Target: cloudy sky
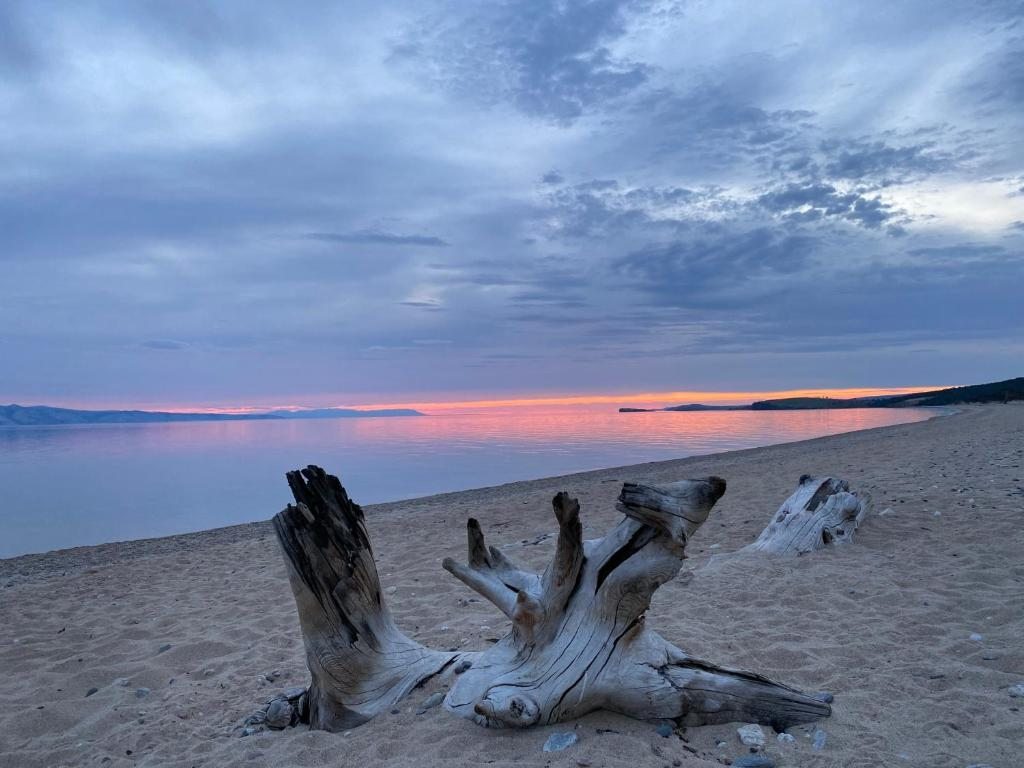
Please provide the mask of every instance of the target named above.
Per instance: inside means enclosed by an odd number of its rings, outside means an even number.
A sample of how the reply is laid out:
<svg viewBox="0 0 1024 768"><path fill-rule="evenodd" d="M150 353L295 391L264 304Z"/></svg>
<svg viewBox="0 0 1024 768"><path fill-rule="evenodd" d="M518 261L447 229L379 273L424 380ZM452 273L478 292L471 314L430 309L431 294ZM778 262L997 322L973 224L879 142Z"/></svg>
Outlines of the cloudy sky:
<svg viewBox="0 0 1024 768"><path fill-rule="evenodd" d="M970 383L1022 375L1024 358L1024 7L1021 2L656 2L607 0L345 3L4 1L0 12L0 401L88 404L345 404L470 396L702 389L734 390Z"/></svg>

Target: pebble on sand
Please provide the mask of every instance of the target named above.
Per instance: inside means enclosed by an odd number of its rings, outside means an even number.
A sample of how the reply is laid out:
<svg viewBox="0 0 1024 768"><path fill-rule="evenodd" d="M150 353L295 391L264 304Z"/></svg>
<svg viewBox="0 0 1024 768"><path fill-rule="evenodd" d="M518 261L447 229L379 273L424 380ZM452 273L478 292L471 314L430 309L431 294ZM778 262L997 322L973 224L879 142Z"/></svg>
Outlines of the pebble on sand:
<svg viewBox="0 0 1024 768"><path fill-rule="evenodd" d="M286 699L276 699L270 703L267 710L266 717L266 724L270 727L276 729L282 729L288 727L291 723L294 709Z"/></svg>
<svg viewBox="0 0 1024 768"><path fill-rule="evenodd" d="M827 733L823 730L817 728L814 732L812 746L814 750L820 750L824 748L827 738Z"/></svg>
<svg viewBox="0 0 1024 768"><path fill-rule="evenodd" d="M543 752L555 752L564 750L579 742L579 738L575 732L565 732L561 733L554 733L547 739L543 747Z"/></svg>
<svg viewBox="0 0 1024 768"><path fill-rule="evenodd" d="M92 687L94 688L91 688L86 692L85 697L89 697L98 692L98 688Z"/></svg>
<svg viewBox="0 0 1024 768"><path fill-rule="evenodd" d="M659 724L656 729L656 733L663 738L668 738L672 735L673 731L672 725L664 724Z"/></svg>
<svg viewBox="0 0 1024 768"><path fill-rule="evenodd" d="M792 743L795 742L795 737L791 734L782 732L777 735L777 741L782 744Z"/></svg>
<svg viewBox="0 0 1024 768"><path fill-rule="evenodd" d="M1024 681L1011 686L1008 689L1009 695L1014 698L1024 698Z"/></svg>
<svg viewBox="0 0 1024 768"><path fill-rule="evenodd" d="M737 729L737 734L740 740L745 746L759 748L765 747L766 739L764 732L758 724L747 724Z"/></svg>
<svg viewBox="0 0 1024 768"><path fill-rule="evenodd" d="M428 710L437 706L444 700L445 694L442 692L436 692L426 699L425 699L421 705L417 710L418 715L423 714Z"/></svg>

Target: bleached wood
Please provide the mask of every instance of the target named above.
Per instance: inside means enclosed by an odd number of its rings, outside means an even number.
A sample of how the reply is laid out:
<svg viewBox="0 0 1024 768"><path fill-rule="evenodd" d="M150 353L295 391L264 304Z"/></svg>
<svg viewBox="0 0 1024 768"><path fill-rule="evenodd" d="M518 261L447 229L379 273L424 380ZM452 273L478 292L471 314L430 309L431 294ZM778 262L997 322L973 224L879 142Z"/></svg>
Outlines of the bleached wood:
<svg viewBox="0 0 1024 768"><path fill-rule="evenodd" d="M751 673L721 668L691 657L645 626L645 614L654 591L678 573L686 544L725 489L725 481L715 477L660 485L625 484L617 507L628 516L602 539L578 543L578 505L561 493L552 501L561 530L554 560L540 580L539 590L519 590L516 603L543 607L519 615L514 611L512 632L474 660L472 668L457 678L444 703L449 711L490 727L521 727L565 721L602 708L645 719L670 719L694 725L740 720L764 723L783 728L829 715L828 705L813 697Z"/></svg>
<svg viewBox="0 0 1024 768"><path fill-rule="evenodd" d="M830 546L836 546L851 542L860 524L870 511L870 498L866 493L850 492L847 481L831 477L817 478L805 474L800 479L796 491L784 501L755 542L741 549L740 553L759 552L773 554L803 554Z"/></svg>
<svg viewBox="0 0 1024 768"><path fill-rule="evenodd" d="M644 625L653 591L677 575L689 540L725 490L725 481L712 477L661 485L625 484L617 507L627 515L603 538L583 542L578 502L561 492L552 501L559 532L552 561L541 575L528 572L486 542L476 519L467 522L467 563L444 560L444 567L491 602L512 621L512 630L496 644L479 654L442 653L426 649L400 632L391 619L382 596L360 508L349 500L338 480L315 467L288 475L297 503L275 517L275 527L286 556L313 680L298 719L328 730L347 729L390 707L417 684L459 662L459 672L444 702L447 710L488 727L521 727L565 721L602 708L645 719L671 719L693 725L737 720L769 724L780 729L830 715L830 707L818 699L752 673L726 669L692 658Z"/></svg>
<svg viewBox="0 0 1024 768"><path fill-rule="evenodd" d="M688 539L707 518L710 508L725 491L725 481L718 478L707 478L707 483L696 483L686 480L663 485L624 483L616 508L628 516L661 530L683 547ZM715 500L708 501L713 496Z"/></svg>
<svg viewBox="0 0 1024 768"><path fill-rule="evenodd" d="M274 517L273 524L285 558L301 626L308 665L312 679L299 717L313 728L334 731L352 728L391 708L411 690L459 660L461 654L429 650L398 631L384 601L361 508L350 500L338 479L316 466L286 475L296 501Z"/></svg>

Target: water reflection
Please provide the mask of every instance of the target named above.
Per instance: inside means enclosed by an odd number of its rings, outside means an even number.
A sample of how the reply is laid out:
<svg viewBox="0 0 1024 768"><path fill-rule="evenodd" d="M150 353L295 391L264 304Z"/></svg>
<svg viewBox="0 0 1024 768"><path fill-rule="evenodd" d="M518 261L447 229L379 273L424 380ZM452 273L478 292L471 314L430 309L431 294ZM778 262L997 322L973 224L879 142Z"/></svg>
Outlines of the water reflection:
<svg viewBox="0 0 1024 768"><path fill-rule="evenodd" d="M923 419L933 415L925 409L770 412L700 412L620 414L606 405L592 406L516 407L413 417L311 421L256 421L20 428L0 428L0 557L77 545L170 534L268 518L290 499L282 476L285 470L315 462L340 475L356 499L364 504L579 471L758 446Z"/></svg>

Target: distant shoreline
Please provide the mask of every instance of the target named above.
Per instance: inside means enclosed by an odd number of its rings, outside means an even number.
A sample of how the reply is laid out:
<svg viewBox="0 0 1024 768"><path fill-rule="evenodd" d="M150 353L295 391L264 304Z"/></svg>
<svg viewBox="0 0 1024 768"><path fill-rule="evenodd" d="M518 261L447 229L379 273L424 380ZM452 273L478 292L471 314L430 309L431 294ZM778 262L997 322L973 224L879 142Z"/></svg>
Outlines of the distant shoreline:
<svg viewBox="0 0 1024 768"><path fill-rule="evenodd" d="M277 410L258 413L231 414L223 413L183 413L136 410L83 410L60 408L48 406L24 406L13 404L0 407L0 427L64 426L94 424L143 424L180 422L263 421L357 418L380 418L410 416L424 416L421 412L411 409L359 409L337 408L297 410Z"/></svg>
<svg viewBox="0 0 1024 768"><path fill-rule="evenodd" d="M1024 400L1024 376L998 382L895 395L881 395L843 399L823 397L796 397L764 400L742 405L711 405L696 403L648 409L627 407L619 407L619 413L675 411L688 412L719 411L833 410L840 409L926 407L1007 402Z"/></svg>

